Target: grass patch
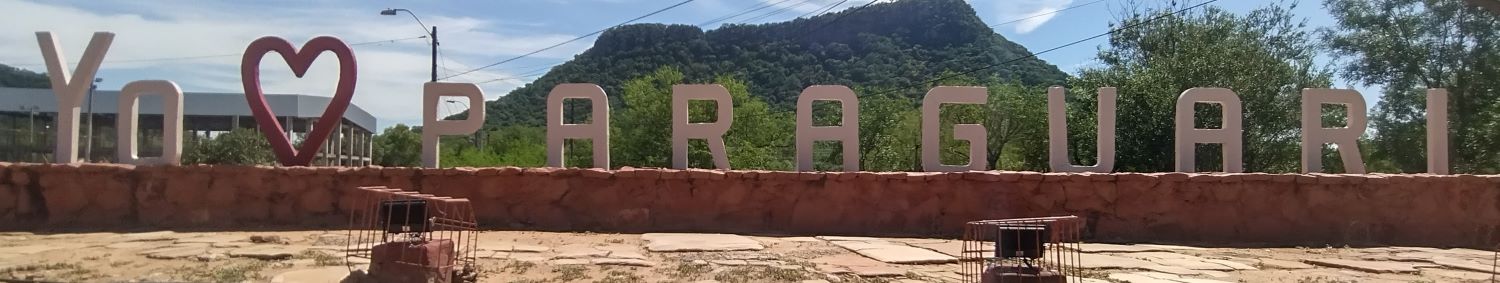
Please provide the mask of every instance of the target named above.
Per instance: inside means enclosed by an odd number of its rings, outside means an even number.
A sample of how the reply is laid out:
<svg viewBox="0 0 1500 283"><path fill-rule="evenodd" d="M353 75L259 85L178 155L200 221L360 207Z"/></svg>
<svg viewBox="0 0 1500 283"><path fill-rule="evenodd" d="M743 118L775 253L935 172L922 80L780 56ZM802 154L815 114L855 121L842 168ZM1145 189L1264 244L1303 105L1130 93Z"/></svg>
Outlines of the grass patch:
<svg viewBox="0 0 1500 283"><path fill-rule="evenodd" d="M1354 283L1359 282L1354 280L1348 280L1336 278L1332 278L1323 276L1319 276L1315 277L1306 277L1300 278L1295 282L1300 283Z"/></svg>
<svg viewBox="0 0 1500 283"><path fill-rule="evenodd" d="M664 273L670 277L676 279L688 280L697 279L704 275L709 273L713 268L707 264L696 264L689 261L684 261L678 263L675 267Z"/></svg>
<svg viewBox="0 0 1500 283"><path fill-rule="evenodd" d="M536 266L536 264L532 262L522 261L509 261L503 266L498 271L505 272L509 272L513 274L523 274L532 268Z"/></svg>
<svg viewBox="0 0 1500 283"><path fill-rule="evenodd" d="M603 279L595 282L608 283L640 283L645 282L642 277L631 272L623 270L610 271Z"/></svg>
<svg viewBox="0 0 1500 283"><path fill-rule="evenodd" d="M890 283L892 279L890 278L866 277L856 276L858 275L847 274L849 275L843 275L839 277L841 282L846 283Z"/></svg>
<svg viewBox="0 0 1500 283"><path fill-rule="evenodd" d="M190 267L176 269L172 275L176 279L198 282L233 282L256 281L267 279L260 272L268 267L269 263L261 261L253 261L243 263L218 266L213 266L206 264Z"/></svg>
<svg viewBox="0 0 1500 283"><path fill-rule="evenodd" d="M42 263L30 264L0 269L0 278L36 278L44 280L59 280L67 282L82 281L100 278L104 276L93 270L85 268L81 265L76 263L47 263Z"/></svg>
<svg viewBox="0 0 1500 283"><path fill-rule="evenodd" d="M802 269L787 269L764 266L743 266L730 269L715 275L713 279L722 282L736 283L755 282L795 282L803 280L816 279L815 274Z"/></svg>
<svg viewBox="0 0 1500 283"><path fill-rule="evenodd" d="M565 265L554 267L552 271L559 274L554 279L558 281L565 282L580 280L588 278L588 277L585 273L586 267L579 265Z"/></svg>
<svg viewBox="0 0 1500 283"><path fill-rule="evenodd" d="M316 266L339 266L344 265L345 261L343 257L327 253L323 251L315 250L306 250L293 257L295 258L304 259L313 259Z"/></svg>

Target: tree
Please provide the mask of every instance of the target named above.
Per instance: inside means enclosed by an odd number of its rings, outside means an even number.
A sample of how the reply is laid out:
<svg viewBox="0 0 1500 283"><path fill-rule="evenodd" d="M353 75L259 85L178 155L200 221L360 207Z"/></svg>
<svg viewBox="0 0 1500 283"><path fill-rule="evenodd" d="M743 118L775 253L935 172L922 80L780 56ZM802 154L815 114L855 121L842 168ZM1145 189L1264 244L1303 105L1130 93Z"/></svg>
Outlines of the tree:
<svg viewBox="0 0 1500 283"><path fill-rule="evenodd" d="M403 124L398 124L373 137L373 162L378 165L392 167L416 167L421 166L421 142L420 129L415 129Z"/></svg>
<svg viewBox="0 0 1500 283"><path fill-rule="evenodd" d="M985 125L988 133L990 151L986 160L994 169L1007 170L1047 171L1047 114L1046 90L1041 87L1032 87L1014 83L992 83L988 85L989 97L986 107ZM1084 132L1093 132L1093 124L1070 125L1070 129L1077 128ZM1073 103L1075 110L1083 106L1078 103ZM1069 144L1093 144L1091 140L1087 142Z"/></svg>
<svg viewBox="0 0 1500 283"><path fill-rule="evenodd" d="M239 165L274 165L276 160L266 139L258 130L251 128L238 128L229 132L220 134L215 137L206 139L189 142L185 147L182 159L183 164Z"/></svg>
<svg viewBox="0 0 1500 283"><path fill-rule="evenodd" d="M1070 111L1070 136L1089 142L1094 137L1078 135L1076 131L1092 131L1094 118L1090 106L1097 105L1096 88L1118 87L1117 150L1116 171L1149 172L1174 170L1174 133L1173 114L1178 94L1193 87L1222 87L1234 90L1244 104L1245 170L1253 172L1296 172L1299 164L1299 97L1302 88L1328 87L1332 74L1315 66L1313 61L1317 49L1302 20L1296 19L1290 9L1275 4L1240 16L1212 6L1200 11L1173 15L1174 8L1130 14L1115 26L1132 26L1112 34L1107 48L1100 51L1098 58L1102 66L1083 69L1073 84L1070 104L1076 111ZM1220 124L1218 106L1199 105L1195 114L1199 127ZM1220 164L1218 147L1199 147L1198 164L1209 169ZM1092 159L1093 147L1086 146L1070 151L1073 160Z"/></svg>
<svg viewBox="0 0 1500 283"><path fill-rule="evenodd" d="M35 88L50 88L50 79L44 74L36 73L6 65L0 63L0 87Z"/></svg>
<svg viewBox="0 0 1500 283"><path fill-rule="evenodd" d="M874 95L860 95L860 114L861 169L867 171L920 171L919 162L919 153L920 115L915 101L902 95L875 91L870 88L855 87L856 94L875 93Z"/></svg>
<svg viewBox="0 0 1500 283"><path fill-rule="evenodd" d="M1339 74L1345 78L1368 85L1385 85L1384 96L1370 119L1376 133L1371 142L1375 158L1387 158L1403 172L1425 172L1425 90L1429 88L1446 88L1449 93L1450 157L1454 173L1500 173L1500 143L1495 142L1500 136L1494 125L1500 122L1500 81L1495 80L1500 74L1500 17L1460 1L1378 0L1325 0L1324 4L1338 24L1334 27L1322 30L1322 36L1343 64Z"/></svg>
<svg viewBox="0 0 1500 283"><path fill-rule="evenodd" d="M615 27L601 33L590 49L549 71L534 82L487 103L487 128L514 124L538 126L544 121L541 108L550 89L560 83L596 83L610 94L622 93L626 82L665 66L672 66L684 74L685 81L708 82L721 75L730 75L745 82L752 95L779 109L792 109L798 94L807 86L819 84L856 85L885 88L894 88L914 85L944 70L965 70L974 66L994 64L999 66L974 74L980 78L996 77L1037 85L1060 84L1069 76L1046 61L1025 56L1030 53L1025 47L1007 40L988 27L964 0L916 0L873 4L865 7L785 22L762 24L729 24L707 31L692 25L634 24Z"/></svg>
<svg viewBox="0 0 1500 283"><path fill-rule="evenodd" d="M615 111L611 118L611 142L612 166L623 166L669 168L671 159L670 98L671 86L684 80L682 73L673 68L663 67L648 75L631 80L625 83L621 99L622 109Z"/></svg>
<svg viewBox="0 0 1500 283"><path fill-rule="evenodd" d="M626 82L621 101L624 107L612 115L611 149L614 166L655 167L669 167L671 158L671 85L684 83L683 75L675 67L661 67L654 73ZM768 104L750 95L748 86L742 80L728 76L718 76L714 83L723 85L732 97L735 119L724 139L732 169L791 170L793 119L789 112L775 110ZM705 143L701 141L689 141L689 166L696 168L714 168ZM689 104L690 121L697 123L713 121L710 103L694 101Z"/></svg>

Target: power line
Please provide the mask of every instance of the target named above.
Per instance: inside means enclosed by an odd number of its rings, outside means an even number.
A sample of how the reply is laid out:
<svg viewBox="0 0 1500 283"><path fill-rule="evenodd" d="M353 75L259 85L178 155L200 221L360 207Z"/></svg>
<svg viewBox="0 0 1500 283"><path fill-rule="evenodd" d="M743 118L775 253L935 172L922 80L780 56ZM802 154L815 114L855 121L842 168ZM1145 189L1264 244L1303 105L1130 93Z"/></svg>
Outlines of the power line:
<svg viewBox="0 0 1500 283"><path fill-rule="evenodd" d="M772 16L783 13L791 9L802 5L807 3L812 0L802 0L802 1L792 4L788 6L782 7L767 13L741 21L741 22L745 23L749 23L763 19Z"/></svg>
<svg viewBox="0 0 1500 283"><path fill-rule="evenodd" d="M1021 60L1035 58L1040 55L1109 35L1159 20L1171 16L1176 16L1180 14L1218 1L1219 0L1211 0L1184 8L1179 10L1154 17L1147 20L1126 25L1095 35L1065 44L998 63L988 65L983 67L972 69L956 74L946 76L924 82L921 85L925 85L933 83L963 75L967 75L999 66L1016 62Z"/></svg>
<svg viewBox="0 0 1500 283"><path fill-rule="evenodd" d="M1017 19L1012 20L989 26L992 28L1003 25L1011 24L1040 17L1059 13L1065 11L1081 7L1099 3L1105 0L1096 0L1096 1L1068 7L1061 9L1045 13L1039 14L1034 15L1023 18Z"/></svg>
<svg viewBox="0 0 1500 283"><path fill-rule="evenodd" d="M842 0L833 4L819 9L815 9L804 14L798 16L797 18L801 18L816 14L821 14L834 8L847 2L849 0Z"/></svg>
<svg viewBox="0 0 1500 283"><path fill-rule="evenodd" d="M1034 53L1022 56L1001 62L969 70L955 74L932 79L917 83L908 85L901 88L895 88L890 90L862 95L856 94L857 98L885 95L894 92L913 87L926 85L964 75L968 75L977 72L1031 58L1035 58L1040 55L1109 35L1163 19L1172 16L1176 16L1193 9L1194 9L1219 1L1217 0L1209 0L1202 3L1161 15L1142 21L1123 26L1095 35ZM758 117L772 114L770 113L746 117Z"/></svg>
<svg viewBox="0 0 1500 283"><path fill-rule="evenodd" d="M811 29L793 38L800 40L807 36L812 34L829 26L831 26L837 23L841 20L857 11L861 10L874 4L882 0L873 0L863 5L848 10L839 14L828 22L815 28Z"/></svg>
<svg viewBox="0 0 1500 283"><path fill-rule="evenodd" d="M103 63L131 63L146 62L169 61L192 60L222 57L241 56L243 52L238 53L231 53L208 55L152 58L113 60L107 60ZM403 38L383 40L363 42L348 44L350 46L355 46L390 43L415 39L426 38L426 36L419 36L417 37ZM18 64L18 66L42 66L46 64Z"/></svg>
<svg viewBox="0 0 1500 283"><path fill-rule="evenodd" d="M610 29L631 23L636 21L686 4L696 0L685 0L675 4L652 12L626 21L622 23L602 29L537 50L477 68L462 72L456 75L450 75L441 79L446 79L470 73L495 66L513 61L567 44L576 41L599 34Z"/></svg>
<svg viewBox="0 0 1500 283"><path fill-rule="evenodd" d="M699 24L699 26L705 26L735 18L747 14L787 2L792 0L781 0L779 1L758 5L737 13L717 18ZM478 82L475 84L483 84L507 80L518 80L531 77L527 73L533 73L537 70L531 70L522 73L521 75L517 75L502 77ZM563 60L562 62L524 67L519 69L524 69L534 67L541 67L545 69L557 66L568 62ZM837 4L827 7L824 12L830 10L838 5L848 1L844 0ZM853 10L859 9L879 1L880 0L874 0ZM838 18L841 18L847 15L841 15L828 24L836 23ZM802 1L807 3L807 0Z"/></svg>
<svg viewBox="0 0 1500 283"><path fill-rule="evenodd" d="M713 19L699 24L700 27L705 26L724 21L767 8L786 2L791 0L781 0L779 1L767 4L760 4L753 8L734 14Z"/></svg>
<svg viewBox="0 0 1500 283"><path fill-rule="evenodd" d="M551 68L562 64L566 62L561 62L559 63L551 64L527 71L520 74L488 80L476 83L477 84L483 84L501 81L506 80L519 80L523 78L526 78L538 76L545 74L545 72L550 71L550 67Z"/></svg>

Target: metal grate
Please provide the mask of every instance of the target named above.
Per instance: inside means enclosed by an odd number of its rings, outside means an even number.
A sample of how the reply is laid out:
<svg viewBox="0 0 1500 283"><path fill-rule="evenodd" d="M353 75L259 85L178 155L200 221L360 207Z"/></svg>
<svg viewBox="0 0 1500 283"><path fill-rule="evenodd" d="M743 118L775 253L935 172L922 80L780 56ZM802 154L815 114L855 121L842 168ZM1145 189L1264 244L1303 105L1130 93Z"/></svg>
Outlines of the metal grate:
<svg viewBox="0 0 1500 283"><path fill-rule="evenodd" d="M980 283L1035 282L1083 282L1080 266L1079 244L1082 221L1076 216L1050 217L975 221L966 223L960 259L961 273L966 282Z"/></svg>
<svg viewBox="0 0 1500 283"><path fill-rule="evenodd" d="M442 197L380 186L354 188L352 193L356 194L354 210L350 212L346 261L351 270L355 268L352 259L361 258L375 263L377 250L388 252L392 262L417 268L426 268L451 274L454 282L473 282L477 274L476 250L477 244L477 221L471 204L468 199ZM434 256L409 248L389 248L393 242L410 247L425 246L434 246L447 252L443 254L452 256Z"/></svg>

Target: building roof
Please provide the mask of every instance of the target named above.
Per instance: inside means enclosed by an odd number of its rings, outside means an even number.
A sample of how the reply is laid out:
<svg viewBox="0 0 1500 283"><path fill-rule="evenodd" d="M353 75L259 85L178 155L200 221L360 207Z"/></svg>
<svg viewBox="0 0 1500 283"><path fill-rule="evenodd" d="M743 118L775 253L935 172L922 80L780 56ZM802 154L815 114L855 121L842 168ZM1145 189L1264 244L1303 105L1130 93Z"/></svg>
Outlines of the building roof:
<svg viewBox="0 0 1500 283"><path fill-rule="evenodd" d="M252 116L244 95L240 93L219 93L183 92L183 115L204 116ZM0 87L0 112L30 112L34 106L37 112L53 113L57 112L57 99L50 88L20 88ZM332 97L289 94L267 94L265 98L277 117L319 118ZM94 113L115 114L119 95L118 90L95 90L92 104ZM377 129L376 118L353 103L346 110L343 118L364 129L374 133ZM139 114L162 114L161 97L148 95L142 96L138 105Z"/></svg>

